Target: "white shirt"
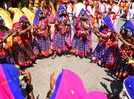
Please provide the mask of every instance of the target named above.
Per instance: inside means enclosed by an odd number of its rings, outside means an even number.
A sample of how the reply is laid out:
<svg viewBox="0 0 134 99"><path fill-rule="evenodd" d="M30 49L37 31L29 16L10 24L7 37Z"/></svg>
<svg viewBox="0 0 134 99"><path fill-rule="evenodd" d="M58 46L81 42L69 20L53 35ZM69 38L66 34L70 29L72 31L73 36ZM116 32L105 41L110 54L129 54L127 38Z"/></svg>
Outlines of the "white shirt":
<svg viewBox="0 0 134 99"><path fill-rule="evenodd" d="M120 9L118 5L113 5L112 10L112 12L116 13L114 14L119 14L119 11Z"/></svg>
<svg viewBox="0 0 134 99"><path fill-rule="evenodd" d="M91 6L87 6L88 13L92 15L93 17L95 13L95 8L91 8Z"/></svg>
<svg viewBox="0 0 134 99"><path fill-rule="evenodd" d="M74 5L74 12L73 12L76 17L77 17L82 9L85 9L85 5L82 3L80 2Z"/></svg>
<svg viewBox="0 0 134 99"><path fill-rule="evenodd" d="M128 20L133 18L134 16L134 3L131 3L130 7L129 8L127 18Z"/></svg>
<svg viewBox="0 0 134 99"><path fill-rule="evenodd" d="M101 13L105 13L107 10L106 4L104 3L99 3L99 10Z"/></svg>
<svg viewBox="0 0 134 99"><path fill-rule="evenodd" d="M68 13L72 13L72 8L71 4L68 4L67 7L67 11Z"/></svg>

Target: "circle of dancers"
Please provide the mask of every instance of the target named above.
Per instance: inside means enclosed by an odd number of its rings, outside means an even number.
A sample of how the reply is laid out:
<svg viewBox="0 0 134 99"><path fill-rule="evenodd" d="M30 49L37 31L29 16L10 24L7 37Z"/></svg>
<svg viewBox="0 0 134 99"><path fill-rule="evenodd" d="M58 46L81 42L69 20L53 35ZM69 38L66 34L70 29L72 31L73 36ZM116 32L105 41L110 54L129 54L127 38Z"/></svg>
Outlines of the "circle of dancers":
<svg viewBox="0 0 134 99"><path fill-rule="evenodd" d="M8 28L6 25L6 20L0 15L0 63L3 64L5 63L10 64L15 64L19 65L21 69L31 66L35 63L37 59L41 58L45 58L52 57L53 60L56 56L67 55L75 55L76 57L85 58L89 59L89 62L97 63L98 65L107 69L110 74L120 79L124 79L129 75L133 75L134 71L134 21L132 20L134 17L134 2L132 1L121 0L117 1L109 0L82 0L84 1L78 0L79 1L71 0L61 0L58 2L48 0L44 1L35 0L35 4L31 1L33 0L29 0L29 5L25 5L30 7L35 6L34 11L34 18L32 21L29 19L30 13L26 13L29 15L20 15L19 20L13 23L12 28ZM119 26L118 25L119 20L123 20L124 23L121 27L118 31ZM98 41L95 49L93 46L96 36ZM14 17L17 10L12 13L12 17ZM11 11L9 7L6 9ZM27 81L30 83L30 80Z"/></svg>

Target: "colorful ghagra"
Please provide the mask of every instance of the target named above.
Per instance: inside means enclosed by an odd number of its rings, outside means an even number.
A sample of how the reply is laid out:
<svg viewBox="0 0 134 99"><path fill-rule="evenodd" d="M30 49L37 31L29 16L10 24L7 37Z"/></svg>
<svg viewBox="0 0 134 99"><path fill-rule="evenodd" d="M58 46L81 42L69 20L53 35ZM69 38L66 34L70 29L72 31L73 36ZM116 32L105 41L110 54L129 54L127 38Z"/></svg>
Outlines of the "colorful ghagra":
<svg viewBox="0 0 134 99"><path fill-rule="evenodd" d="M60 32L56 32L53 38L53 49L59 54L66 52L68 49L66 43L66 34L60 34Z"/></svg>
<svg viewBox="0 0 134 99"><path fill-rule="evenodd" d="M63 53L68 51L71 46L70 42L71 40L71 36L70 27L68 23L69 20L68 17L67 13L64 12L66 12L66 8L64 8L64 4L62 7L62 5L59 7L58 14L56 17L55 32L52 38L53 40L53 49L59 54Z"/></svg>
<svg viewBox="0 0 134 99"><path fill-rule="evenodd" d="M100 40L92 55L92 57L94 57L96 61L101 61L101 65L105 66L107 68L112 69L115 65L116 67L118 59L120 55L120 54L118 46L118 44L113 44L117 41L112 41L109 39L104 38L106 39L104 40Z"/></svg>
<svg viewBox="0 0 134 99"><path fill-rule="evenodd" d="M88 18L84 20L81 19L79 15L76 21L76 25L75 26L76 32L73 39L72 48L72 52L76 55L80 56L81 57L90 57L92 49L92 45L91 38L92 40L91 35L91 29L90 24Z"/></svg>
<svg viewBox="0 0 134 99"><path fill-rule="evenodd" d="M35 61L35 56L32 49L31 43L31 39L29 39L27 31L26 33L20 34L15 34L13 38L13 53L16 64L17 64L23 67L32 65L32 62ZM16 23L13 25L13 28L15 31L20 30L21 32L21 25L20 23Z"/></svg>
<svg viewBox="0 0 134 99"><path fill-rule="evenodd" d="M39 47L39 49L42 55L46 57L50 56L52 54L51 47L50 35L49 31L48 20L49 19L45 18L41 20L40 19L39 26L40 30L39 31L37 34L36 39L37 39L37 43Z"/></svg>

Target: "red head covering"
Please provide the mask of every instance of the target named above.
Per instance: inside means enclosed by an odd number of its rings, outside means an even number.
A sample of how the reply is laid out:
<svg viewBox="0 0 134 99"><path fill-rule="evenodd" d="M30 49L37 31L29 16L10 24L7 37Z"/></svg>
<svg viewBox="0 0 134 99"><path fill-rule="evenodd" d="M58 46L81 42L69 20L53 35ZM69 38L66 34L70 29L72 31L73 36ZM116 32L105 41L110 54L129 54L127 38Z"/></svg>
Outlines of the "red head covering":
<svg viewBox="0 0 134 99"><path fill-rule="evenodd" d="M29 21L27 17L25 16L21 16L19 22L25 22Z"/></svg>
<svg viewBox="0 0 134 99"><path fill-rule="evenodd" d="M21 27L21 24L18 22L17 22L13 24L12 28L13 30L17 29Z"/></svg>

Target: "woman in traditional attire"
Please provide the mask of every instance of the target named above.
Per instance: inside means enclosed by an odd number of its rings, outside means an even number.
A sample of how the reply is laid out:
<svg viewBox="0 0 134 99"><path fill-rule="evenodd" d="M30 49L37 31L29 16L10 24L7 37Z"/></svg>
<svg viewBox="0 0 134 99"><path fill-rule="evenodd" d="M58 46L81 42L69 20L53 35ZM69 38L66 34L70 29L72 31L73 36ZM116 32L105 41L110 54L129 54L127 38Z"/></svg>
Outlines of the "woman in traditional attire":
<svg viewBox="0 0 134 99"><path fill-rule="evenodd" d="M121 56L119 60L121 61L118 61L118 65L115 69L114 71L114 75L119 79L123 79L127 77L133 69L131 65L129 63L129 57L133 56L132 55L132 51L130 47L131 46L125 45L127 44L122 44L120 48L120 50Z"/></svg>
<svg viewBox="0 0 134 99"><path fill-rule="evenodd" d="M47 0L44 2L44 4L42 8L43 13L46 18L47 16L48 22L48 24L50 29L50 33L53 34L54 32L55 27L54 29L55 22L56 10L55 12L54 6L51 1Z"/></svg>
<svg viewBox="0 0 134 99"><path fill-rule="evenodd" d="M41 54L39 46L37 36L38 36L38 32L39 28L38 30L38 25L40 21L41 13L43 14L42 10L40 9L42 8L37 8L35 12L35 16L33 22L33 30L32 28L33 32L32 30L33 36L33 43L32 41L33 50L34 54L38 57L39 55L39 58Z"/></svg>
<svg viewBox="0 0 134 99"><path fill-rule="evenodd" d="M27 17L26 16L22 16L19 21L19 22L21 25L21 29L20 33L19 33L21 37L23 42L24 42L25 46L27 49L27 53L32 61L34 62L36 58L33 52L32 47L32 43L33 37L31 31L31 27Z"/></svg>
<svg viewBox="0 0 134 99"><path fill-rule="evenodd" d="M42 6L43 7L37 8L34 20L34 24L35 28L34 31L35 29L34 33L35 31L35 39L37 46L36 48L39 48L40 54L42 56L48 57L49 56L52 54L51 45L51 31L52 33L51 28L51 24L49 23L53 22L53 18L55 18L51 15L54 15L53 10L53 8L49 1L48 0L44 2L43 0L42 4L43 2Z"/></svg>
<svg viewBox="0 0 134 99"><path fill-rule="evenodd" d="M9 58L9 54L8 51L5 46L6 43L3 42L3 39L5 35L3 32L0 32L0 64L5 63L11 63L9 59L7 58Z"/></svg>
<svg viewBox="0 0 134 99"><path fill-rule="evenodd" d="M93 53L92 58L92 60L98 63L98 64L110 69L111 69L116 66L118 58L117 56L119 56L119 50L118 45L117 34L111 29L106 25L102 25L104 26L101 26L99 31L101 32L97 33L98 39L99 37L99 42ZM109 24L109 21L108 22Z"/></svg>
<svg viewBox="0 0 134 99"><path fill-rule="evenodd" d="M92 39L91 36L92 28L91 30L91 25L90 20L89 22L90 17L84 9L82 9L79 15L76 20L75 28L76 32L74 38L72 48L72 52L76 55L80 56L81 57L89 57L90 53L91 55L92 49L92 41L91 43Z"/></svg>
<svg viewBox="0 0 134 99"><path fill-rule="evenodd" d="M53 46L53 50L58 54L60 54L64 53L68 51L70 46L68 45L67 40L69 40L69 38L71 38L70 30L69 21L68 23L69 19L67 14L67 10L65 6L66 5L60 5L58 10L57 13L56 18L55 29L55 33L53 34L52 41L53 45L51 46Z"/></svg>
<svg viewBox="0 0 134 99"><path fill-rule="evenodd" d="M123 79L129 75L130 75L134 74L133 70L134 71L133 67L134 65L134 43L133 43L134 41L133 36L134 38L133 34L134 36L133 31L134 31L133 24L132 25L131 21L126 21L126 23L122 26L119 37L120 39L123 43L120 48L121 58L120 57L120 62L117 63L119 63L117 68L116 71L115 75L120 79Z"/></svg>
<svg viewBox="0 0 134 99"><path fill-rule="evenodd" d="M29 23L27 23L28 21L26 17L24 16L23 16L19 19L21 20L13 25L13 31L15 32L14 37L14 45L13 43L14 56L16 63L23 67L29 66L33 64L32 63L35 61L36 58L33 52L31 44L32 44L32 35L30 34L30 30Z"/></svg>
<svg viewBox="0 0 134 99"><path fill-rule="evenodd" d="M9 30L4 24L4 19L3 21L2 17L0 17L0 63L10 63L8 64L13 63L14 63L14 61L12 53L12 52L10 47L12 46L9 47L7 43L7 39L9 31Z"/></svg>
<svg viewBox="0 0 134 99"><path fill-rule="evenodd" d="M43 16L43 12L41 16L40 16L38 28L38 32L36 37L38 45L39 45L39 49L41 53L41 55L45 56L46 57L50 56L52 53L51 47L50 34L50 30L48 22L48 18L46 15L46 18L44 14Z"/></svg>

